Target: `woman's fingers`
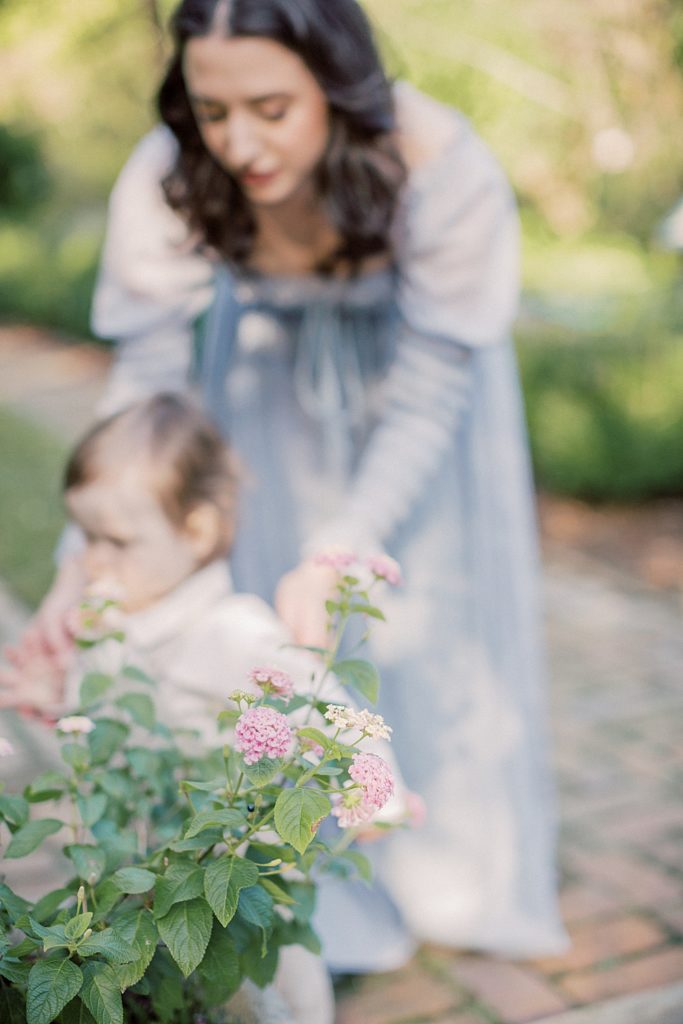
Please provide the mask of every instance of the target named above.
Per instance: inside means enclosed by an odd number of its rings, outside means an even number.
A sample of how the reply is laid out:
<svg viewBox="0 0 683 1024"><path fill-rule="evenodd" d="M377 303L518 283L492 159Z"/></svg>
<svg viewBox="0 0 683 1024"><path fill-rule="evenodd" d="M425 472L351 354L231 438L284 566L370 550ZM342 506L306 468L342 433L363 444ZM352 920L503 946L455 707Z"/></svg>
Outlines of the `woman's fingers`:
<svg viewBox="0 0 683 1024"><path fill-rule="evenodd" d="M283 576L276 591L275 604L278 614L290 631L296 643L314 646L325 646L327 617L324 604L333 591L337 573L328 567L317 565L311 562L303 562L295 569Z"/></svg>

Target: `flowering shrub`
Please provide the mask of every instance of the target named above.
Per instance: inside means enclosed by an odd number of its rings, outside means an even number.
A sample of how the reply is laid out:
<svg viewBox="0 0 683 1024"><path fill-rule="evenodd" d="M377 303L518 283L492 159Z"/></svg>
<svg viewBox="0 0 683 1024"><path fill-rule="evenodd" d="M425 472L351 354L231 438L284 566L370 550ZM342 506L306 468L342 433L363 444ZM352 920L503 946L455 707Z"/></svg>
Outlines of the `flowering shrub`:
<svg viewBox="0 0 683 1024"><path fill-rule="evenodd" d="M353 573L353 561L335 555L325 563L337 566L337 590L327 603L329 644L316 650L321 662L311 693L295 693L291 678L274 668L258 666L250 673L251 690L232 693L218 719L221 727L234 730L233 741L193 757L156 718L152 681L135 667L124 665L116 675L90 671L81 679L79 712L56 723L65 769L41 773L18 795L0 791L6 860L30 856L50 834L66 834L64 852L74 867L72 880L31 903L0 883L0 1017L4 1024L118 1024L156 1021L180 1024L226 1020L222 1007L246 977L263 987L273 979L281 945L298 942L316 951L319 944L310 924L315 894L314 869L369 877L366 859L348 846L352 836L333 828L331 838L321 838L319 825L331 813L343 829L368 824L393 793L391 770L381 758L360 748L367 738L389 738L390 730L380 715L325 701L325 686L333 676L372 702L377 699L379 681L374 665L357 657L341 658L340 645L350 617L383 618L369 592L379 579L397 578L394 563L376 563L369 586ZM119 636L118 623L109 604L100 602L78 615L79 642L86 648ZM32 806L53 801L54 816L31 819ZM12 746L0 737L0 756L11 756Z"/></svg>

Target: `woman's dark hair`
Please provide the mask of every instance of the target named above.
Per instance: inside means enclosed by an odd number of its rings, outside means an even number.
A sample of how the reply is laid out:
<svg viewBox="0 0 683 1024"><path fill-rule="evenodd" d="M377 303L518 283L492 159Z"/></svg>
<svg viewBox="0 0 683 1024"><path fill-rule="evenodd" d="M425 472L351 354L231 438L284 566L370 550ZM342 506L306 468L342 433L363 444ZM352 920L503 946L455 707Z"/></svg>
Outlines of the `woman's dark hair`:
<svg viewBox="0 0 683 1024"><path fill-rule="evenodd" d="M276 41L298 55L315 78L329 102L331 130L327 149L316 171L318 191L328 217L342 241L333 258L318 269L324 273L345 260L355 269L364 257L390 251L390 230L406 170L393 137L394 115L391 86L383 70L368 21L356 0L182 0L172 19L175 51L157 96L160 115L179 141L179 153L174 167L163 183L168 204L183 215L191 228L199 231L204 242L234 266L248 263L256 231L250 207L236 183L205 148L188 99L182 71L183 51L188 40L216 32L230 37L261 37Z"/></svg>

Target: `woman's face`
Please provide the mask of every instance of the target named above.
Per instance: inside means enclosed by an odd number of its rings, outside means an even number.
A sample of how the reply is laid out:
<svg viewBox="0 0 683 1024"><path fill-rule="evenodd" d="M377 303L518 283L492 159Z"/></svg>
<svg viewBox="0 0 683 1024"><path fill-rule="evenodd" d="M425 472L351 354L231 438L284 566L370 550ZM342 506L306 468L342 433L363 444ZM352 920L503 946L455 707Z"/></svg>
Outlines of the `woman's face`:
<svg viewBox="0 0 683 1024"><path fill-rule="evenodd" d="M184 54L183 71L188 95L205 145L220 165L234 177L247 199L254 205L275 205L285 202L312 184L314 171L325 151L329 134L329 110L327 100L316 80L300 57L282 45L269 39L250 37L225 38L213 34L188 41Z"/></svg>

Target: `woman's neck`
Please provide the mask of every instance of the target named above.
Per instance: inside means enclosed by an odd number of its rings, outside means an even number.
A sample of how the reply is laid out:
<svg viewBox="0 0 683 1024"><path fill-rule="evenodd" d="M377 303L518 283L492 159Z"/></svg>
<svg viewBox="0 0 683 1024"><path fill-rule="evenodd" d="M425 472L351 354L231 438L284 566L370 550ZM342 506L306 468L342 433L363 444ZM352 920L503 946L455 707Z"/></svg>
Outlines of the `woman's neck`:
<svg viewBox="0 0 683 1024"><path fill-rule="evenodd" d="M324 261L333 255L339 244L338 234L329 222L319 202L309 194L291 197L287 202L274 206L253 207L253 212L256 223L256 234L250 263L253 268L264 273L304 274L313 272Z"/></svg>

